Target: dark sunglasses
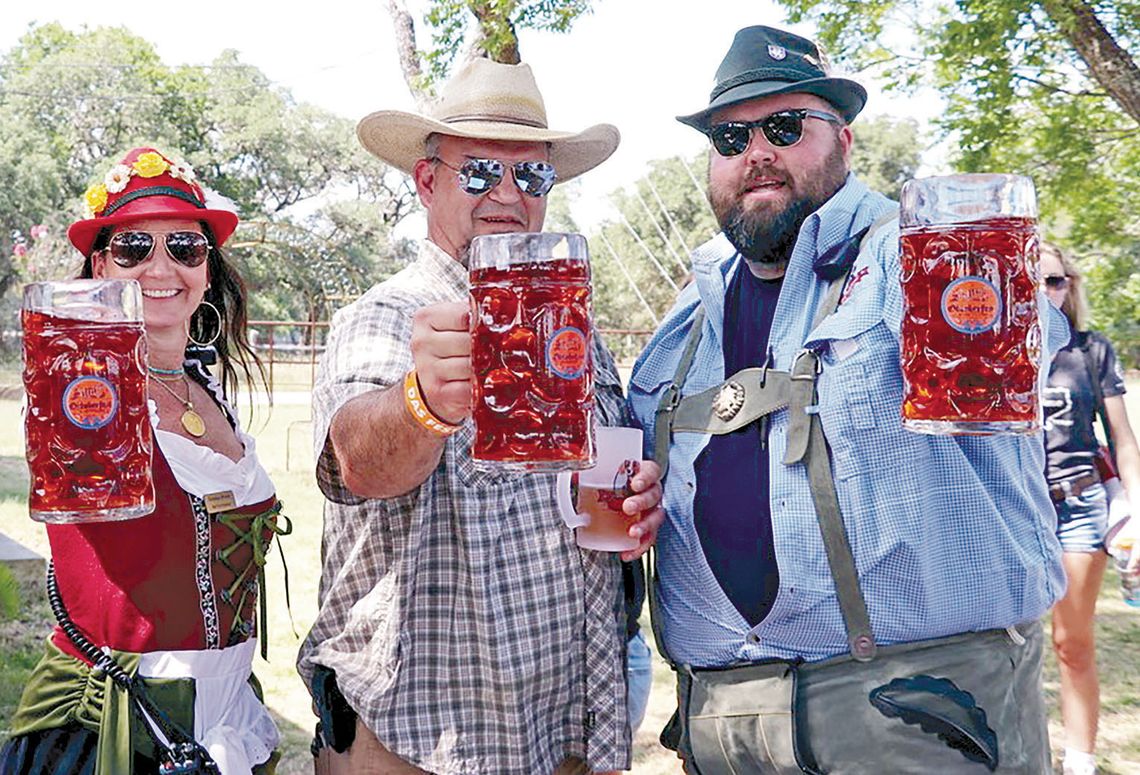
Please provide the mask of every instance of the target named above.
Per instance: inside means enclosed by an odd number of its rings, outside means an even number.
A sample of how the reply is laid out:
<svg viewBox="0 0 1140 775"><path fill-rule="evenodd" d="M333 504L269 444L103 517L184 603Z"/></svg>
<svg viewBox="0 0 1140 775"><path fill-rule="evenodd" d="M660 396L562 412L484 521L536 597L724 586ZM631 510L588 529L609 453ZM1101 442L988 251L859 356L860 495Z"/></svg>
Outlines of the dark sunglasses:
<svg viewBox="0 0 1140 775"><path fill-rule="evenodd" d="M1070 279L1068 276L1062 275L1051 275L1043 277L1044 281L1047 288L1054 290L1059 290L1067 287L1069 283Z"/></svg>
<svg viewBox="0 0 1140 775"><path fill-rule="evenodd" d="M759 120L745 122L733 121L715 124L710 127L707 133L716 152L722 156L729 157L741 154L750 146L753 128L760 128L768 142L777 147L790 147L799 142L803 135L803 123L806 118L813 118L830 122L840 127L843 123L837 116L825 112L809 109L791 109L773 113Z"/></svg>
<svg viewBox="0 0 1140 775"><path fill-rule="evenodd" d="M155 235L141 231L118 232L111 237L106 250L117 266L124 268L132 268L150 259L153 254L157 240ZM210 244L204 233L189 231L177 231L164 234L163 239L166 250L172 259L187 267L196 267L202 264L208 256Z"/></svg>
<svg viewBox="0 0 1140 775"><path fill-rule="evenodd" d="M468 159L457 168L441 158L435 156L435 160L457 173L460 188L469 195L480 196L489 192L497 186L503 179L508 165L501 160L474 158ZM532 197L542 197L549 193L557 178L553 165L545 161L521 161L510 165L514 182L520 191Z"/></svg>

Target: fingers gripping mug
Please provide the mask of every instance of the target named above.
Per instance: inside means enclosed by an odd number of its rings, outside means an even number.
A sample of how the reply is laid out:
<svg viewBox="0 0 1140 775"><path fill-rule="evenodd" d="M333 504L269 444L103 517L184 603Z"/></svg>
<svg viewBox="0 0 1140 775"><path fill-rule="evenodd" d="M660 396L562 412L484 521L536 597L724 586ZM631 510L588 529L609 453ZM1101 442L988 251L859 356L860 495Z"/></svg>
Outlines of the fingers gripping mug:
<svg viewBox="0 0 1140 775"><path fill-rule="evenodd" d="M583 471L559 473L557 488L559 510L566 525L576 530L576 541L579 546L595 550L618 552L636 549L640 539L630 537L628 533L630 526L640 519L640 515L627 515L622 510L623 501L634 493L629 482L639 469L642 452L642 433L639 429L603 427L596 429L597 462L594 467Z"/></svg>

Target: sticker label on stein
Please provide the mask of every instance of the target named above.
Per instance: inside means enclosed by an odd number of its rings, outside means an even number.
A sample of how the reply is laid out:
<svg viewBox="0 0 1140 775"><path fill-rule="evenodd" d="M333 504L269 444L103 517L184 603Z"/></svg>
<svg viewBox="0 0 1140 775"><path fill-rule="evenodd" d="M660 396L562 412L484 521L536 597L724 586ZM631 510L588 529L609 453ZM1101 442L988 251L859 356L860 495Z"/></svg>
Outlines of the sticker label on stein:
<svg viewBox="0 0 1140 775"><path fill-rule="evenodd" d="M103 378L87 375L72 380L63 392L62 407L68 420L76 426L85 429L97 429L106 425L114 418L118 405L118 399L114 386Z"/></svg>
<svg viewBox="0 0 1140 775"><path fill-rule="evenodd" d="M997 289L986 279L975 276L966 276L958 279L949 284L944 291L941 304L943 317L950 326L961 333L970 334L979 334L992 330L996 325L1000 316L1002 304Z"/></svg>

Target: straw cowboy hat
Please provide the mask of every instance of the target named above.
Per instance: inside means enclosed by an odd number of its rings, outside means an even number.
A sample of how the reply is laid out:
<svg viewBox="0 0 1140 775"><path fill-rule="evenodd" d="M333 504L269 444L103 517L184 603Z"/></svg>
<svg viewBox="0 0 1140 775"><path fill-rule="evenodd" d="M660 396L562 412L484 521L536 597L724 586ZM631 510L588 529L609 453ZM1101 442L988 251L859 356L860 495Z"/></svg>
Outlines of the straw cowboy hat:
<svg viewBox="0 0 1140 775"><path fill-rule="evenodd" d="M68 230L69 240L84 256L88 256L99 232L105 228L140 219L175 219L206 222L209 226L216 244L220 246L231 236L239 221L238 216L232 211L213 206L205 191L197 181L193 169L185 162L168 157L152 148L139 147L133 149L98 182L89 187L85 193L86 217L73 223Z"/></svg>
<svg viewBox="0 0 1140 775"><path fill-rule="evenodd" d="M806 38L775 28L764 26L751 26L738 31L730 48L716 73L716 80L707 108L691 115L676 117L679 121L707 134L713 113L723 108L755 99L786 93L807 93L815 95L833 104L847 123L852 122L865 105L867 93L863 86L852 80L831 76L826 58L816 44Z"/></svg>
<svg viewBox="0 0 1140 775"><path fill-rule="evenodd" d="M374 112L361 120L357 128L358 138L367 151L410 175L418 159L424 158L426 138L433 133L473 139L549 143L551 160L560 181L569 180L593 168L609 157L619 144L620 136L616 126L599 124L577 133L552 130L548 126L544 102L529 66L525 64L510 65L479 58L468 63L442 87L439 100L423 115L390 110Z"/></svg>

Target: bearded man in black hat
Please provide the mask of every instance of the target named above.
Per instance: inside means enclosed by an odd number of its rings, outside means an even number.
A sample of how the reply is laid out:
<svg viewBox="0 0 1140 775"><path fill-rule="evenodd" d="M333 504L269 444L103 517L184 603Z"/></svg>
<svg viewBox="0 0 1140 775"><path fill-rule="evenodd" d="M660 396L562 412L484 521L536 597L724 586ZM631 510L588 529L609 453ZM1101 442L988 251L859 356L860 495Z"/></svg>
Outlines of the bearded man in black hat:
<svg viewBox="0 0 1140 775"><path fill-rule="evenodd" d="M1038 621L1063 592L1064 582L1039 438L1020 436L957 438L921 435L902 430L899 334L902 315L897 206L849 173L853 121L866 103L860 84L830 75L824 55L811 40L759 25L739 31L719 70L708 108L678 119L710 137L708 190L722 233L693 253L693 281L642 354L631 377L630 402L664 469L666 521L659 535L652 611L660 649L677 669L679 710L662 736L696 773L817 773L1047 772L1050 757L1041 687L1042 632ZM1063 328L1050 324L1050 351L1063 344Z"/></svg>
<svg viewBox="0 0 1140 775"><path fill-rule="evenodd" d="M624 666L627 622L622 610L622 570L617 554L579 549L557 511L554 475L481 472L474 467L467 255L476 235L542 231L548 193L557 180L569 180L603 162L619 144L617 128L603 124L576 133L548 129L543 101L529 67L475 59L449 80L428 116L383 110L361 120L357 135L368 151L412 176L427 216L427 233L415 262L336 314L313 394L318 483L326 497L319 613L300 653L299 670L312 691L321 721L314 748L320 775L415 774L574 775L627 768L631 759ZM619 556L629 561L642 556L662 520L657 466L648 460L630 482L634 494L621 503L641 546ZM603 425L622 425L627 418L614 360L595 335L593 358L598 420Z"/></svg>

